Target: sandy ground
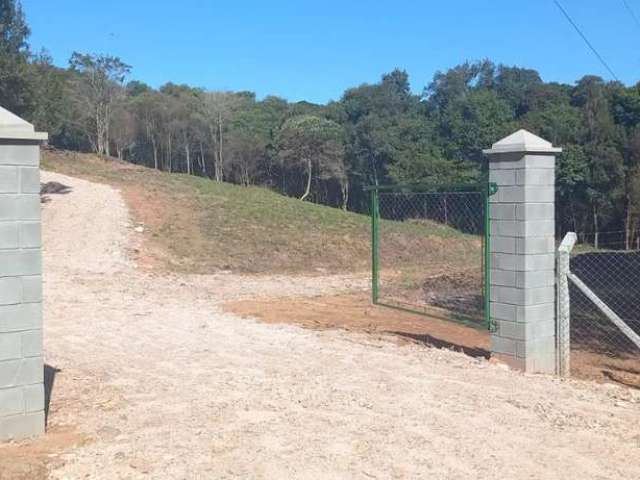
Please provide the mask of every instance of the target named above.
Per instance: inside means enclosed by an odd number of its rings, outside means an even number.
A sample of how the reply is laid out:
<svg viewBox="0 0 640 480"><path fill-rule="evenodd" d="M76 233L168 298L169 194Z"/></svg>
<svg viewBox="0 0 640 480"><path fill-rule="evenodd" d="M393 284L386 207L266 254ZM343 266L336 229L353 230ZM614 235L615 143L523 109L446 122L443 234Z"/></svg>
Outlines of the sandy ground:
<svg viewBox="0 0 640 480"><path fill-rule="evenodd" d="M520 374L458 353L411 344L400 346L386 338L336 330L318 331L286 325L260 323L222 311L222 302L257 297L324 295L364 287L363 279L344 277L241 277L228 274L205 276L152 275L137 268L127 252L142 248L119 193L112 188L45 172L43 181L55 180L73 187L67 195L52 195L44 208L46 362L55 373L49 416L50 433L45 440L0 448L0 464L29 463L29 451L38 452L45 468L34 468L25 479L48 475L53 479L222 478L328 479L357 478L425 478L640 479L640 395L632 389ZM10 478L10 469L0 470L0 478Z"/></svg>

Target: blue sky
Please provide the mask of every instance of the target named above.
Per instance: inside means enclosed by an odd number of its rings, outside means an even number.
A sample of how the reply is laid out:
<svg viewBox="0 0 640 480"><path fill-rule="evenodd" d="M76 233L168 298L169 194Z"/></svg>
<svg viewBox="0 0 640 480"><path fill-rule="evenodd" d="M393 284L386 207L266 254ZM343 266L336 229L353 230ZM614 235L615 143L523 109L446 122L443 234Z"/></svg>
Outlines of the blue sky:
<svg viewBox="0 0 640 480"><path fill-rule="evenodd" d="M610 79L609 75L550 0L514 0L382 1L368 0L282 1L144 0L89 1L85 0L22 0L32 32L31 43L34 50L46 47L58 65L66 65L72 51L115 54L134 67L131 76L157 87L168 81L214 89L255 91L260 96L275 94L294 101L303 99L320 103L339 98L346 88L378 80L383 73L398 67L408 70L414 91L420 92L437 70L444 70L466 60L489 58L498 63L536 68L545 80L571 83L585 74L592 73ZM640 28L625 8L622 0L560 0L622 81L631 85L640 80ZM640 18L640 0L626 1Z"/></svg>

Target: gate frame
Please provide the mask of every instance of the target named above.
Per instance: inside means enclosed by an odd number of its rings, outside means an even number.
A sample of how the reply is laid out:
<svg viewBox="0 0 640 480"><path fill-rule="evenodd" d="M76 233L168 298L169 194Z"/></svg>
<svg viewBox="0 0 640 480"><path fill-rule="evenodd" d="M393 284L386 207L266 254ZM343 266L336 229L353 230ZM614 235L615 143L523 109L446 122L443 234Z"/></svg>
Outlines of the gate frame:
<svg viewBox="0 0 640 480"><path fill-rule="evenodd" d="M370 193L371 239L371 298L372 304L426 316L435 316L422 311L380 302L379 296L380 274L380 256L379 227L380 223L379 196L380 192L407 193L482 193L483 208L482 257L482 275L483 315L484 319L482 323L448 318L446 320L481 329L495 330L496 326L492 319L490 311L491 251L491 223L489 207L489 198L498 192L498 183L488 181L486 177L483 181L472 183L449 184L445 185L422 184L370 185L364 187L364 191Z"/></svg>

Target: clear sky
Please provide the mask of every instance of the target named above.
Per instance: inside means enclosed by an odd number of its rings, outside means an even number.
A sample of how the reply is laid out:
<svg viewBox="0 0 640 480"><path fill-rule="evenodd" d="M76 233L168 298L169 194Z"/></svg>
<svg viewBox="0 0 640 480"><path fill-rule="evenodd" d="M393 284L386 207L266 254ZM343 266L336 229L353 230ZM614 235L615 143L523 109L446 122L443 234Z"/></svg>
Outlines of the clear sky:
<svg viewBox="0 0 640 480"><path fill-rule="evenodd" d="M546 81L573 82L588 72L612 79L551 0L471 0L423 1L300 0L292 1L226 0L22 0L32 32L31 43L34 51L46 46L58 65L65 66L72 51L109 53L120 57L133 68L131 77L157 87L168 81L213 89L256 91L259 97L275 94L293 101L306 100L320 103L339 98L346 88L378 80L381 74L398 67L408 70L414 91L420 92L437 70L444 70L466 60L489 58L498 63L536 68ZM640 79L640 27L626 9L622 0L560 0L564 6L621 80L632 85ZM640 0L627 0L628 4L640 19Z"/></svg>

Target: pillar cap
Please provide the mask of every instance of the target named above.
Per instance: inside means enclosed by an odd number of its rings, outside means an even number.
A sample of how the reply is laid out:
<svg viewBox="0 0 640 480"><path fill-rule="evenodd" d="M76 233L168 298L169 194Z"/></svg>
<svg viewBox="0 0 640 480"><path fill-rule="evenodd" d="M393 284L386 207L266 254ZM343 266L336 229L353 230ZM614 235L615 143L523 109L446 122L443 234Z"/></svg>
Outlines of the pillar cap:
<svg viewBox="0 0 640 480"><path fill-rule="evenodd" d="M23 140L44 141L48 139L48 134L44 132L36 132L33 125L7 110L1 107L0 108L0 140Z"/></svg>
<svg viewBox="0 0 640 480"><path fill-rule="evenodd" d="M521 129L493 144L491 149L484 149L483 153L489 155L503 153L526 153L549 154L559 153L563 150L557 147L553 147L551 143L523 129Z"/></svg>

